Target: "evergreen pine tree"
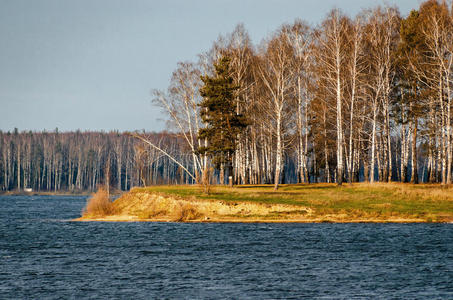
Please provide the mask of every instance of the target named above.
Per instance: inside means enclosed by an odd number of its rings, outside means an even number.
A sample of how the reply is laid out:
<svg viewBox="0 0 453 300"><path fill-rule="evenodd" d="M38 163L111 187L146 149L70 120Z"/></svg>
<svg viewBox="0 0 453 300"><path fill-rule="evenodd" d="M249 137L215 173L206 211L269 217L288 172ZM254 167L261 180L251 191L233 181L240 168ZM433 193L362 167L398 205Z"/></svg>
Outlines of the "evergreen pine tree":
<svg viewBox="0 0 453 300"><path fill-rule="evenodd" d="M224 55L214 64L215 72L215 76L201 76L204 86L199 90L203 100L199 105L202 107L201 114L202 121L208 126L199 130L199 138L208 140L208 146L199 148L199 153L206 154L210 157L215 168L220 170L222 165L229 169L229 176L233 176L232 158L235 151L239 133L248 125L246 119L243 115L237 114L237 107L236 94L239 87L234 83L230 73L230 59Z"/></svg>

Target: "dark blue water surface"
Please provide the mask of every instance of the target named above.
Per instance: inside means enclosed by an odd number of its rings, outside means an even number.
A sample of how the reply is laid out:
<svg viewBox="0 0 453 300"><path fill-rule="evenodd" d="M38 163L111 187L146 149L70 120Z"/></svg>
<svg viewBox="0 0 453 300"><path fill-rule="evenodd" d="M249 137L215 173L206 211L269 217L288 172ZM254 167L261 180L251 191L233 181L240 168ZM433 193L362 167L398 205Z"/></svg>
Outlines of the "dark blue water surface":
<svg viewBox="0 0 453 300"><path fill-rule="evenodd" d="M130 223L70 222L79 215L86 198L69 196L1 196L0 201L0 299L91 299L216 298L254 299L303 298L343 299L362 298L453 299L453 224L195 224L173 223Z"/></svg>

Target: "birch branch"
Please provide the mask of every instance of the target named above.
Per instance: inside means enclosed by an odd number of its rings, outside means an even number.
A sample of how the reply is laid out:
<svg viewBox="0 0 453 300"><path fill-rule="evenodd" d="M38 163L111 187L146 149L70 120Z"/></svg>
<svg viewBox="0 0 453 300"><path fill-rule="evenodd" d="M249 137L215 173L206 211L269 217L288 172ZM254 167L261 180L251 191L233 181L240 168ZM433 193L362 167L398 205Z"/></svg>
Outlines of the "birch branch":
<svg viewBox="0 0 453 300"><path fill-rule="evenodd" d="M188 171L182 164L169 154L165 151L159 147L155 145L150 141L139 135L134 133L129 133L131 136L136 138L139 139L145 143L149 145L166 156L175 163L179 166L196 182L198 182L197 181L193 174Z"/></svg>

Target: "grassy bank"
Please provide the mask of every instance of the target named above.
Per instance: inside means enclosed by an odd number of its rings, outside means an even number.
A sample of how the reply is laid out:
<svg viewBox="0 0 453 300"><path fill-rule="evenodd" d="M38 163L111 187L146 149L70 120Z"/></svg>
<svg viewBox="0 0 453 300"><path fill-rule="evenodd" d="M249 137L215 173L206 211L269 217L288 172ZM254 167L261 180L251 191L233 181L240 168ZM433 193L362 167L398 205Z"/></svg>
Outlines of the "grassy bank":
<svg viewBox="0 0 453 300"><path fill-rule="evenodd" d="M202 221L247 222L453 222L453 189L435 185L414 185L395 183L381 183L373 184L360 183L356 184L346 184L340 187L333 184L310 184L284 185L275 193L270 185L238 186L234 188L219 186L214 187L209 195L204 194L199 186L157 186L133 189L112 203L111 212L105 215L86 212L82 220L137 220L160 221Z"/></svg>

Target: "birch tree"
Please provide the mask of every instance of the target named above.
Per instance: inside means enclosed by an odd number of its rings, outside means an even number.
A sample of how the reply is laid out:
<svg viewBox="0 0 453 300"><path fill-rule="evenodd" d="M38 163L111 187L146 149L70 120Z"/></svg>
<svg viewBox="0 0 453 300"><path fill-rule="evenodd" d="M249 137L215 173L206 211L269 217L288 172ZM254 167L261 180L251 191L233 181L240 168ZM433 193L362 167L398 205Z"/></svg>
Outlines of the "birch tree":
<svg viewBox="0 0 453 300"><path fill-rule="evenodd" d="M284 27L275 34L262 51L263 51L258 67L259 74L268 94L263 104L268 115L266 127L272 126L271 131L276 138L276 147L274 179L274 190L277 190L280 182L280 177L283 170L283 157L285 145L285 137L289 129L286 125L292 124L292 111L289 107L292 101L294 81L294 49L289 42L288 32Z"/></svg>
<svg viewBox="0 0 453 300"><path fill-rule="evenodd" d="M317 44L316 55L317 65L324 71L320 74L323 87L331 95L335 102L334 111L336 115L336 160L337 164L336 181L339 186L343 183L344 167L343 147L344 139L343 125L344 85L344 80L343 76L345 61L345 51L346 39L345 32L348 19L337 9L330 12L319 28L316 33Z"/></svg>
<svg viewBox="0 0 453 300"><path fill-rule="evenodd" d="M437 86L438 102L438 106L440 109L440 117L441 123L439 127L441 135L440 142L441 145L442 169L441 175L443 184L451 184L452 150L452 140L451 117L452 95L451 86L453 62L453 18L452 14L445 2L442 3L432 0L422 4L420 10L420 30L423 35L423 40L427 48L422 54L430 63L430 65L414 66L418 75L422 77L428 85L431 84ZM438 72L429 72L432 65ZM434 78L438 82L432 82Z"/></svg>
<svg viewBox="0 0 453 300"><path fill-rule="evenodd" d="M392 166L391 135L390 127L391 95L392 84L394 76L394 64L393 57L397 44L399 20L398 13L396 9L388 7L383 8L378 7L370 11L366 27L366 42L368 67L367 85L372 114L371 151L371 156L370 181L374 183L376 170L377 132L380 126L379 117L381 113L387 150L386 152L381 146L381 157L385 154L386 169L387 176L382 176L381 180L390 181L393 173Z"/></svg>
<svg viewBox="0 0 453 300"><path fill-rule="evenodd" d="M297 127L296 131L297 141L297 161L298 177L300 182L308 182L308 139L309 131L308 122L309 116L308 109L311 98L309 91L310 87L313 83L310 77L310 73L312 62L311 54L312 40L312 31L310 27L300 20L296 20L293 24L284 27L289 44L293 47L294 57L294 67L295 75L294 89L295 101L293 105L296 107L297 115Z"/></svg>
<svg viewBox="0 0 453 300"><path fill-rule="evenodd" d="M172 80L168 95L158 90L153 90L154 102L163 108L170 117L169 124L183 137L191 152L193 163L195 177L197 182L200 182L200 174L205 168L206 160L203 160L197 153L197 149L202 146L202 140L198 139L197 134L202 127L199 108L199 103L202 101L199 95L200 79L201 72L191 63L178 63L178 69L173 73Z"/></svg>

